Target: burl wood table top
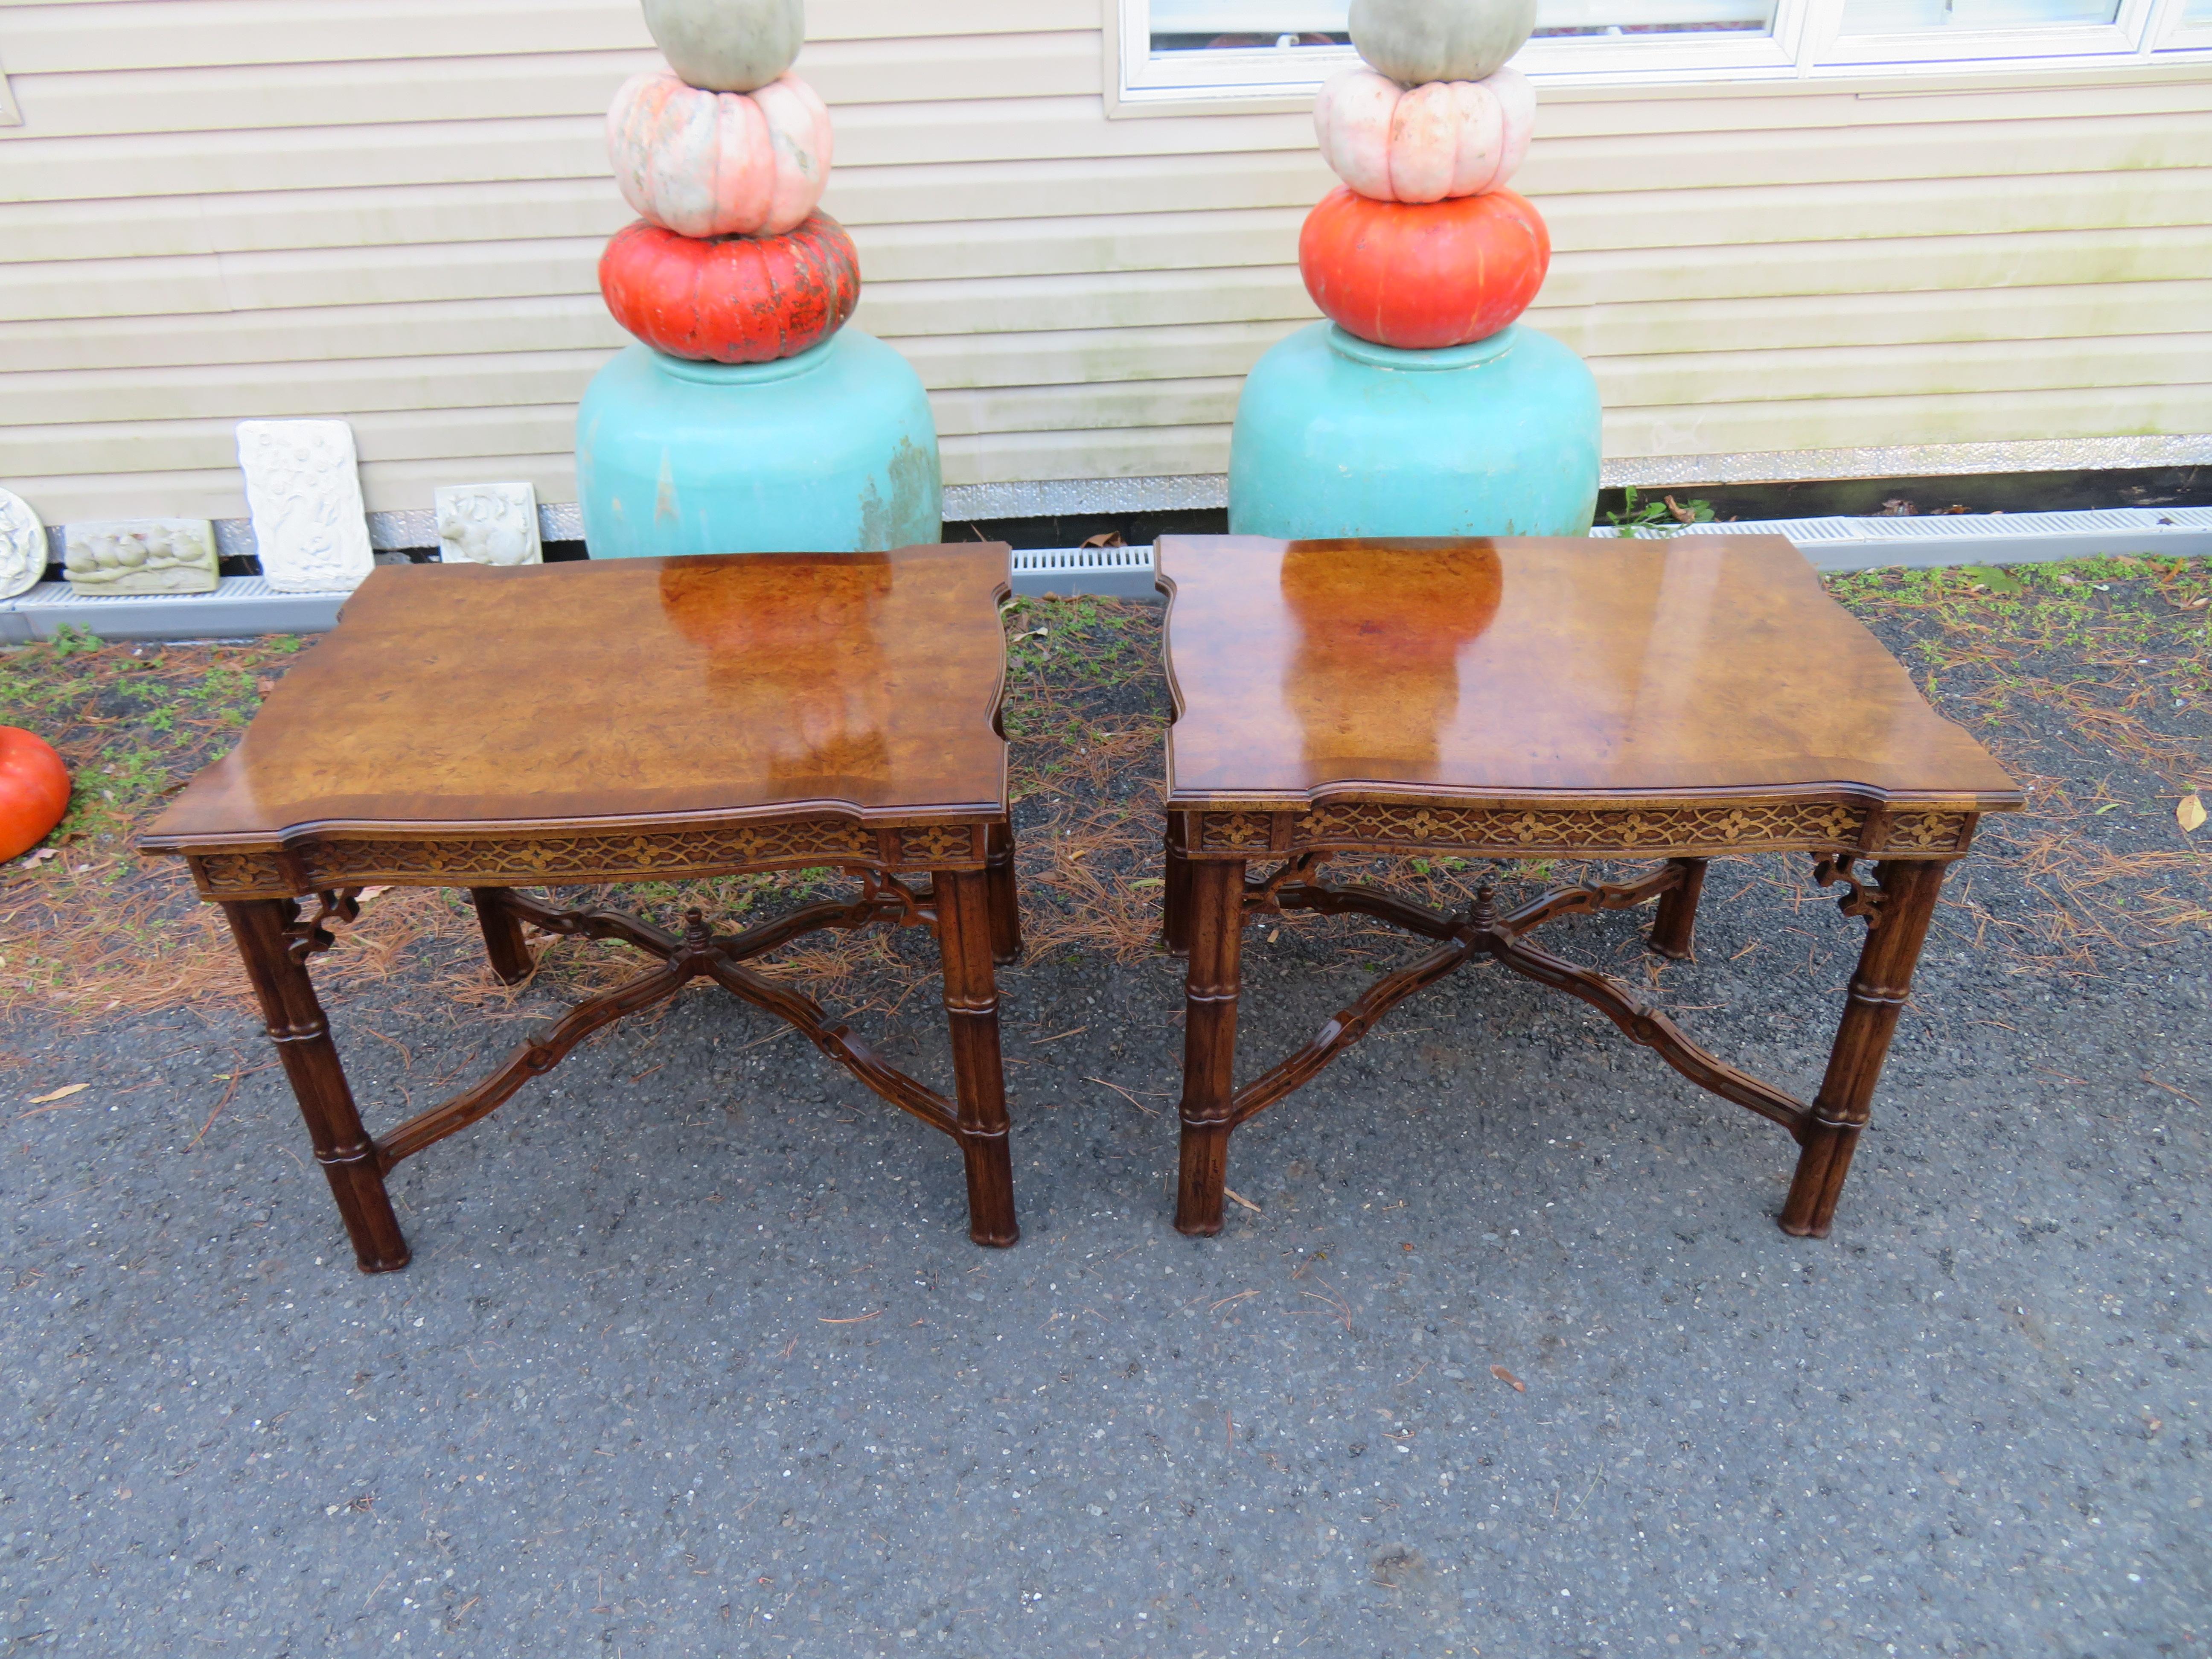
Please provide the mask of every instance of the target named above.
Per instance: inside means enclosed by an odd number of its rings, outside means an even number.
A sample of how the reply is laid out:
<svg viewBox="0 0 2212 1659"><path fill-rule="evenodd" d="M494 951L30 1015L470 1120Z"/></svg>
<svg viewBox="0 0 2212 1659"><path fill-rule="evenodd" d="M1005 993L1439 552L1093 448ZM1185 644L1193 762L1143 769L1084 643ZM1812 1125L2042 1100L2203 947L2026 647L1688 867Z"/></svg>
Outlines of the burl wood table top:
<svg viewBox="0 0 2212 1659"><path fill-rule="evenodd" d="M718 821L819 809L870 825L1003 817L1006 803L1005 742L995 727L1005 664L998 605L1008 591L1008 548L982 544L863 553L641 558L506 568L459 564L379 568L347 602L340 625L277 685L232 755L194 780L141 843L149 850L185 852L282 839L304 827L378 831L577 825L665 827L708 814Z"/></svg>
<svg viewBox="0 0 2212 1659"><path fill-rule="evenodd" d="M1170 592L1166 658L1178 714L1169 739L1170 807L1295 811L1328 799L1486 802L1545 798L1659 803L1735 794L1853 796L1978 811L2019 806L2016 784L1968 733L1935 713L1882 645L1826 594L1810 563L1781 537L1708 536L1651 540L1542 538L1280 541L1254 538L1162 538L1157 550L1161 586Z"/></svg>

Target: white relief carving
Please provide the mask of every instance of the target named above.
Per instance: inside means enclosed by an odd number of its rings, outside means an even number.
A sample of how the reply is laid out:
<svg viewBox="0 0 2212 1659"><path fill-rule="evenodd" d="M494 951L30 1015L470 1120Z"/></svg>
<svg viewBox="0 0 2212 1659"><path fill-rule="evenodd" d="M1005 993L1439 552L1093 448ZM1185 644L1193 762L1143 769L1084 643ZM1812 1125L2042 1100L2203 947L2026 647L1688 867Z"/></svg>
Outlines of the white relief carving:
<svg viewBox="0 0 2212 1659"><path fill-rule="evenodd" d="M27 590L41 580L49 557L46 532L29 505L11 492L0 489L0 599L9 599Z"/></svg>
<svg viewBox="0 0 2212 1659"><path fill-rule="evenodd" d="M219 580L216 547L212 524L205 520L156 519L72 523L65 527L65 572L74 592L85 596L189 593L216 591Z"/></svg>
<svg viewBox="0 0 2212 1659"><path fill-rule="evenodd" d="M356 468L356 450L349 424L337 420L241 421L237 428L239 453L262 570L271 588L283 592L351 592L374 568Z"/></svg>
<svg viewBox="0 0 2212 1659"><path fill-rule="evenodd" d="M441 487L434 491L436 524L444 562L510 566L543 562L543 553L534 486L526 483Z"/></svg>

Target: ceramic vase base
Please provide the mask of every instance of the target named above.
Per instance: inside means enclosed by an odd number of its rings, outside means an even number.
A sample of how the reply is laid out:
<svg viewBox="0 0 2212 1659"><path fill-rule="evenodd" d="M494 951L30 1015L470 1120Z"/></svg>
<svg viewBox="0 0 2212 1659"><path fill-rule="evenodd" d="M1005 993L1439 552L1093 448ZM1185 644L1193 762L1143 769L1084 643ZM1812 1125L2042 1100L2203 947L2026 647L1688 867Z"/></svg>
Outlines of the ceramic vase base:
<svg viewBox="0 0 2212 1659"><path fill-rule="evenodd" d="M941 538L941 474L934 423L919 376L896 351L849 325L811 349L770 362L735 365L674 359L641 343L626 348L596 375L579 407L577 448L579 492L588 551L592 558L769 551L869 551L935 542Z"/></svg>
<svg viewBox="0 0 2212 1659"><path fill-rule="evenodd" d="M1601 440L1599 393L1589 370L1570 348L1517 324L1478 342L1433 350L1403 350L1370 343L1324 321L1298 331L1271 349L1251 372L1239 399L1232 436L1229 484L1231 533L1299 539L1368 536L1582 536L1595 510Z"/></svg>

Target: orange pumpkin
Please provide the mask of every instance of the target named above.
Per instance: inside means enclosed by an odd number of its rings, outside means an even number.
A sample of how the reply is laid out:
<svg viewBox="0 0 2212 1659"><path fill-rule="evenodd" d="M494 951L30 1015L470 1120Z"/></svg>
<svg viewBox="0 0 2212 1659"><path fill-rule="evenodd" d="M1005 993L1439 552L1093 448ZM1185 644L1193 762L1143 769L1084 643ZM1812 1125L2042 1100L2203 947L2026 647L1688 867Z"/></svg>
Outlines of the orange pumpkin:
<svg viewBox="0 0 2212 1659"><path fill-rule="evenodd" d="M1298 244L1300 269L1310 294L1325 314L1354 336L1387 346L1412 349L1446 348L1486 337L1510 325L1533 301L1547 270L1550 249L1547 229L1534 205L1508 189L1417 205L1375 200L1341 185L1317 204L1306 219Z"/></svg>
<svg viewBox="0 0 2212 1659"><path fill-rule="evenodd" d="M603 295L617 324L646 343L672 356L729 363L762 362L793 356L824 341L849 319L861 290L857 256L848 236L836 221L818 213L784 236L706 239L685 238L641 220L618 233L608 244L599 266Z"/></svg>
<svg viewBox="0 0 2212 1659"><path fill-rule="evenodd" d="M71 781L66 767L52 747L31 732L11 726L0 726L0 861L15 859L43 841L66 814L71 794Z"/></svg>

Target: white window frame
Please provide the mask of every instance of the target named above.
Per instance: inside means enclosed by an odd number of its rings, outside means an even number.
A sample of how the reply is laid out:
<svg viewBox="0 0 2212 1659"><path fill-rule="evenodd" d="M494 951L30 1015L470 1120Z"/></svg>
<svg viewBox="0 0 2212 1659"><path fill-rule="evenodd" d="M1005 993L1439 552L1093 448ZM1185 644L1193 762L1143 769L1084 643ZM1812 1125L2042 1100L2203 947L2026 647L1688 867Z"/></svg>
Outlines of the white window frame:
<svg viewBox="0 0 2212 1659"><path fill-rule="evenodd" d="M2212 5L2206 6L2204 15L2193 21L2186 19L2187 0L2168 6L2156 27L2156 48L2161 57L2178 52L2212 50Z"/></svg>
<svg viewBox="0 0 2212 1659"><path fill-rule="evenodd" d="M2113 23L2059 25L2007 29L1916 31L1889 34L1845 35L1840 32L1843 4L1818 5L1808 58L1822 70L1832 72L1873 65L1917 70L1956 64L1985 67L1993 61L2061 58L2101 59L2136 55L2147 39L2146 27L2159 0L2123 0Z"/></svg>
<svg viewBox="0 0 2212 1659"><path fill-rule="evenodd" d="M2187 0L2122 0L2114 23L1853 36L1840 33L1844 0L1778 0L1771 32L1757 37L1717 32L1634 37L1547 37L1531 40L1514 63L1540 86L1661 86L1726 81L1806 82L2014 70L2165 64L2212 59L2212 21L2185 21ZM1264 106L1310 97L1330 75L1358 60L1348 46L1285 46L1209 51L1155 58L1150 49L1152 0L1102 0L1109 40L1109 102L1123 113ZM1260 15L1290 18L1289 27L1317 27L1322 11L1314 0L1246 0ZM1583 0L1593 16L1602 16L1607 0Z"/></svg>

